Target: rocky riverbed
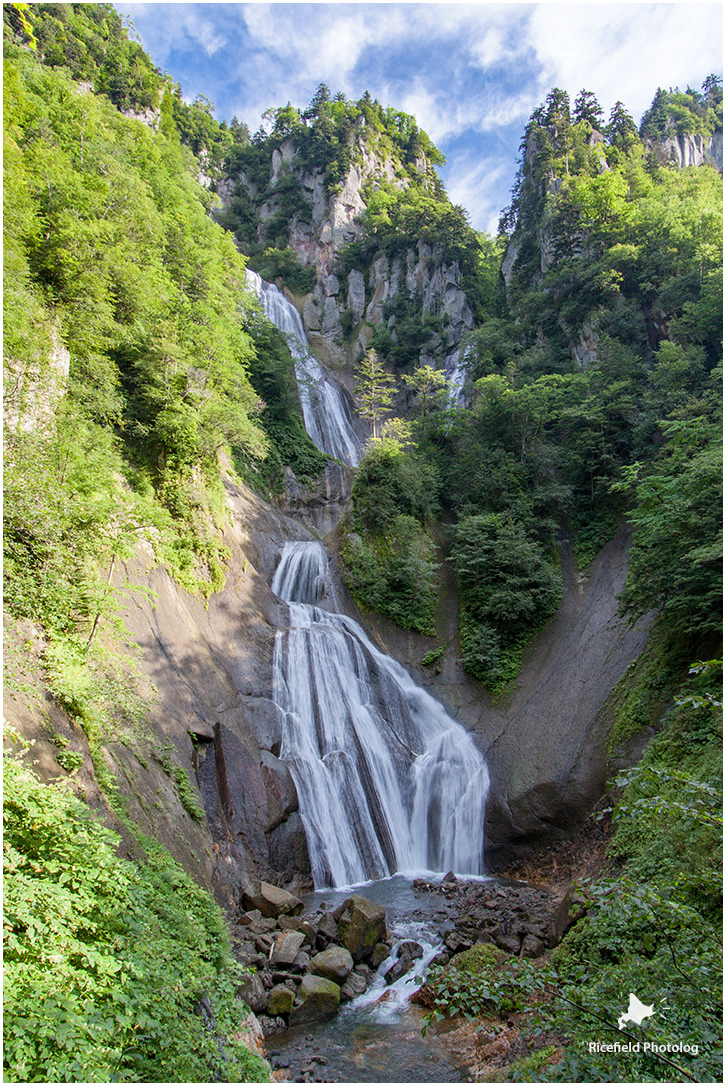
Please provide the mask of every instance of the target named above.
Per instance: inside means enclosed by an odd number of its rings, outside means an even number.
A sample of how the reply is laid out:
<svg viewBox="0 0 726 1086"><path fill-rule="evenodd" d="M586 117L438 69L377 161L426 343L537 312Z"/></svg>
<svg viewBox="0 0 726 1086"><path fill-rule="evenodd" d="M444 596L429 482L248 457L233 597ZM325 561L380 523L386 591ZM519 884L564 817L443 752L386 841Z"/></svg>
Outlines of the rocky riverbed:
<svg viewBox="0 0 726 1086"><path fill-rule="evenodd" d="M411 1004L429 964L446 964L478 943L491 943L512 956L538 958L555 945L582 911L582 902L571 889L563 894L539 886L504 879L460 880L451 872L442 879L393 879L361 888L361 893L320 892L305 901L264 882L250 882L243 893L233 934L237 959L252 969L239 992L257 1016L264 1036L264 1046L276 1077L289 1081L471 1081L464 1055L455 1056L448 1038L436 1030L421 1038L423 1009Z"/></svg>
<svg viewBox="0 0 726 1086"><path fill-rule="evenodd" d="M333 910L322 908L301 918L304 902L292 894L264 882L251 883L242 894L240 915L232 932L237 960L255 970L242 985L240 994L259 1018L265 1032L329 1018L337 1012L341 1004L363 994L379 966L390 957L393 942L387 928L385 907L354 893Z"/></svg>

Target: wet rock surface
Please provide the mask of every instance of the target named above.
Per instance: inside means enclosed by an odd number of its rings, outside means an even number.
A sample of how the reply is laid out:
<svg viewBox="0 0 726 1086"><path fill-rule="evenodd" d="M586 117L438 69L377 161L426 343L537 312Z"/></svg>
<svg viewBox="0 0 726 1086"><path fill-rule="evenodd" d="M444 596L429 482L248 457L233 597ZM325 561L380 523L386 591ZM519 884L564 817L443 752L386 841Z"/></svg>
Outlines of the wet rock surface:
<svg viewBox="0 0 726 1086"><path fill-rule="evenodd" d="M299 917L304 902L285 891L258 880L247 880L240 893L240 908L233 929L233 944L236 959L257 971L241 983L239 994L258 1015L265 1035L273 1035L285 1026L324 1020L335 1014L341 1004L365 992L378 965L389 956L391 943L386 923L386 909L358 895L351 896L332 912L322 907L309 916ZM406 972L421 949L416 943L409 943L401 960Z"/></svg>
<svg viewBox="0 0 726 1086"><path fill-rule="evenodd" d="M445 949L437 958L437 964L441 964L479 942L492 943L508 953L522 957L537 958L560 942L565 933L584 912L584 901L572 888L562 897L545 888L503 880L494 880L484 883L463 882L446 875L446 880L440 884L416 878L413 883L414 889L422 893L441 895L454 907L453 922L442 928L441 934Z"/></svg>

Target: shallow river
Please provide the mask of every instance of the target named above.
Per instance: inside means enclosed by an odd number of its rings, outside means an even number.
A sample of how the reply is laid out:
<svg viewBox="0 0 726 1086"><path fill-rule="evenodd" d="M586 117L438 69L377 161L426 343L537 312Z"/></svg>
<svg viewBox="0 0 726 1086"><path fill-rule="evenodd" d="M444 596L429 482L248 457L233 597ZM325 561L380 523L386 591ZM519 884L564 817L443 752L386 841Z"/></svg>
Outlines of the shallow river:
<svg viewBox="0 0 726 1086"><path fill-rule="evenodd" d="M456 906L440 894L413 891L410 879L397 875L390 878L351 889L319 891L305 898L305 913L315 912L324 902L331 910L355 892L385 906L390 933L395 940L412 939L424 946L424 958L415 963L417 969L393 985L385 986L384 974L392 963L390 959L382 965L365 993L343 1006L335 1018L320 1024L308 1024L286 1029L268 1038L268 1054L273 1068L283 1068L288 1081L296 1080L307 1067L318 1080L340 1082L468 1082L466 1069L452 1063L441 1040L430 1030L425 1038L420 1035L425 1011L408 1002L409 997L421 984L415 978L442 947L440 933L456 915Z"/></svg>

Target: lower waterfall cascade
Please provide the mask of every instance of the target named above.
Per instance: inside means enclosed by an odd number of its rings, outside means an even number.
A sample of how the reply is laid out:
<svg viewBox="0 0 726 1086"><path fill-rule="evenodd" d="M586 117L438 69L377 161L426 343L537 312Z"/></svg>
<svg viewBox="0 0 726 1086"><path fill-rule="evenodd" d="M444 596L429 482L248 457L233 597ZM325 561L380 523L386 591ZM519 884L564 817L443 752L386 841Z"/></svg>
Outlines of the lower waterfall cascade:
<svg viewBox="0 0 726 1086"><path fill-rule="evenodd" d="M277 632L273 666L273 698L285 716L280 756L289 767L298 791L300 815L306 830L314 882L317 888L349 886L399 873L454 870L461 875L482 875L484 818L489 779L486 763L466 730L447 715L442 706L416 684L401 665L374 646L359 625L347 616L324 609L336 602L329 582L327 552L319 542L285 543L271 589L289 604L290 627Z"/></svg>
<svg viewBox="0 0 726 1086"><path fill-rule="evenodd" d="M267 319L285 334L293 358L306 431L318 448L347 464L355 466L359 463L363 443L356 431L353 408L348 393L326 373L320 362L311 355L301 317L294 305L272 284L265 281L257 273L247 268L245 273L247 284L254 292L260 301Z"/></svg>

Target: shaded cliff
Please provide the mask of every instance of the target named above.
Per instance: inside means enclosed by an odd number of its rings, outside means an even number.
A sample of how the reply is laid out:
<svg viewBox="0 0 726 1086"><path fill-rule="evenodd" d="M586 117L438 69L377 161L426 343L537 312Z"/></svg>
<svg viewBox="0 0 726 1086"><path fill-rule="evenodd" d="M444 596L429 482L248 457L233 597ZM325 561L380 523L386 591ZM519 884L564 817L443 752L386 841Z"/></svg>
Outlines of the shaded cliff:
<svg viewBox="0 0 726 1086"><path fill-rule="evenodd" d="M628 535L623 532L604 548L583 574L574 569L567 545L563 554L564 594L556 614L528 646L518 679L498 698L494 698L461 667L456 583L449 565L443 562L435 639L400 629L383 617L358 610L339 576L336 588L347 609L372 630L382 648L399 660L454 716L472 730L487 761L491 782L486 822L485 849L489 867L506 862L521 848L527 850L557 835L570 833L588 814L604 790L608 763L607 743L612 721L605 706L614 688L647 644L651 619L643 619L632 627L618 612L618 599L627 575ZM424 657L439 645L445 649L433 664L424 664ZM339 536L336 532L327 541L335 552L339 546Z"/></svg>

